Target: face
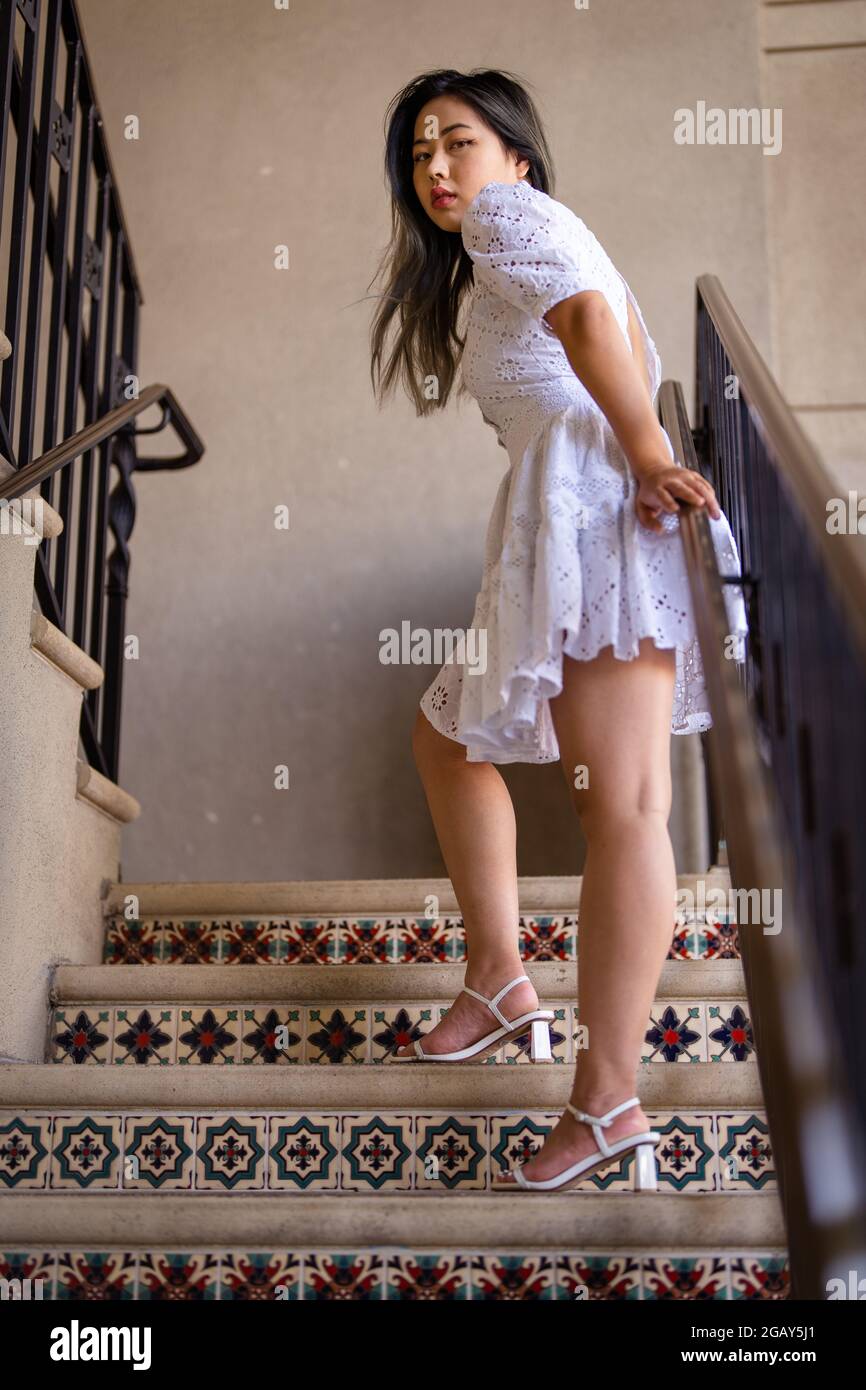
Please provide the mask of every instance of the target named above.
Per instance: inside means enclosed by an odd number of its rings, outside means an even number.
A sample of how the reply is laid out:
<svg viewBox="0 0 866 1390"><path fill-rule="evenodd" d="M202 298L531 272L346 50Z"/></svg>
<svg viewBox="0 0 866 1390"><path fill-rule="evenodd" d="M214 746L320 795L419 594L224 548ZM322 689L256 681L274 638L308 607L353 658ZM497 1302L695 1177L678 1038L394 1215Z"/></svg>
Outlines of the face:
<svg viewBox="0 0 866 1390"><path fill-rule="evenodd" d="M483 121L476 110L458 97L447 95L432 99L419 111L413 134L414 187L422 207L434 223L445 231L459 232L465 210L480 190L489 182L516 183L529 171L529 160L517 158L505 149L497 133Z"/></svg>

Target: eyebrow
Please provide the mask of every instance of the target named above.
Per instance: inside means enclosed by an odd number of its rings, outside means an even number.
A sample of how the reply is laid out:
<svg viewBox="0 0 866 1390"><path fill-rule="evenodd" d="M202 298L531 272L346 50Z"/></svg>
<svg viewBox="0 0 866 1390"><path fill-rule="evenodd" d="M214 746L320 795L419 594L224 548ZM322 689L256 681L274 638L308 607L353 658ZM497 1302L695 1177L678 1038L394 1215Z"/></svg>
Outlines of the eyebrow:
<svg viewBox="0 0 866 1390"><path fill-rule="evenodd" d="M443 136L447 134L451 131L458 128L473 129L470 125L466 123L457 122L442 129L439 135ZM413 141L413 147L418 144L427 143L431 142L427 139L417 139Z"/></svg>

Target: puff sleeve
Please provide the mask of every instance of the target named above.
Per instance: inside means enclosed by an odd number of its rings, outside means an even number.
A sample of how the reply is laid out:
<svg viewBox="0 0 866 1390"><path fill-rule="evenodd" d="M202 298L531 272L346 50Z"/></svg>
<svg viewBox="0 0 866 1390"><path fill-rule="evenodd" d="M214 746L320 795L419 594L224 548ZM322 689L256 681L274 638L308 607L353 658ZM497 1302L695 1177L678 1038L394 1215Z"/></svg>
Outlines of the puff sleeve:
<svg viewBox="0 0 866 1390"><path fill-rule="evenodd" d="M472 261L475 281L537 320L561 300L586 290L596 290L610 296L610 280L597 253L604 253L578 218L567 207L526 183L511 184L494 182L485 185L465 211L461 229L463 244Z"/></svg>
<svg viewBox="0 0 866 1390"><path fill-rule="evenodd" d="M523 181L513 184L488 182L465 211L461 229L463 244L472 262L475 281L540 323L541 328L553 337L553 331L543 317L555 304L578 293L592 289L606 296L629 344L627 303L631 303L640 329L653 402L660 384L662 372L660 358L632 291L594 234L570 208Z"/></svg>

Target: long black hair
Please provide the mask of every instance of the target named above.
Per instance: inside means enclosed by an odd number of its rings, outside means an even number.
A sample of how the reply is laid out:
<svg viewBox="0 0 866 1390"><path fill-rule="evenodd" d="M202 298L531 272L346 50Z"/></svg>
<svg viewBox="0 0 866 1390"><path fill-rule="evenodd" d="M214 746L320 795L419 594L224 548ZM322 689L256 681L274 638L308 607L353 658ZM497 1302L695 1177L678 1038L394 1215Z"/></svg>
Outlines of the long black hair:
<svg viewBox="0 0 866 1390"><path fill-rule="evenodd" d="M372 386L380 405L399 377L421 416L445 405L450 395L464 343L457 330L458 312L467 287L472 281L472 264L459 236L437 227L420 204L414 185L413 144L417 114L431 99L446 94L462 97L499 137L506 149L530 163L526 180L541 191L551 193L553 181L552 162L538 111L522 81L509 72L477 68L466 74L445 68L419 75L393 97L386 113L385 171L392 197L392 233L390 243L370 284L382 281L383 288L370 331ZM392 345L386 349L388 330L396 316L397 333Z"/></svg>

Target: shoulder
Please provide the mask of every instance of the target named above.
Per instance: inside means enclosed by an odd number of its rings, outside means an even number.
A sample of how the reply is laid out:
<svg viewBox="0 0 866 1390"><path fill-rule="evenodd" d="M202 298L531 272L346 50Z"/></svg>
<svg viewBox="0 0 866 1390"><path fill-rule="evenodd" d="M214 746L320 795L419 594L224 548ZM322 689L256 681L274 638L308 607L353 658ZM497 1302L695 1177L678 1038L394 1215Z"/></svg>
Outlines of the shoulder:
<svg viewBox="0 0 866 1390"><path fill-rule="evenodd" d="M505 183L493 181L485 185L466 208L461 227L462 241L467 252L493 250L492 242L500 247L538 244L539 239L548 241L580 235L584 225L572 210L545 192L525 182Z"/></svg>

